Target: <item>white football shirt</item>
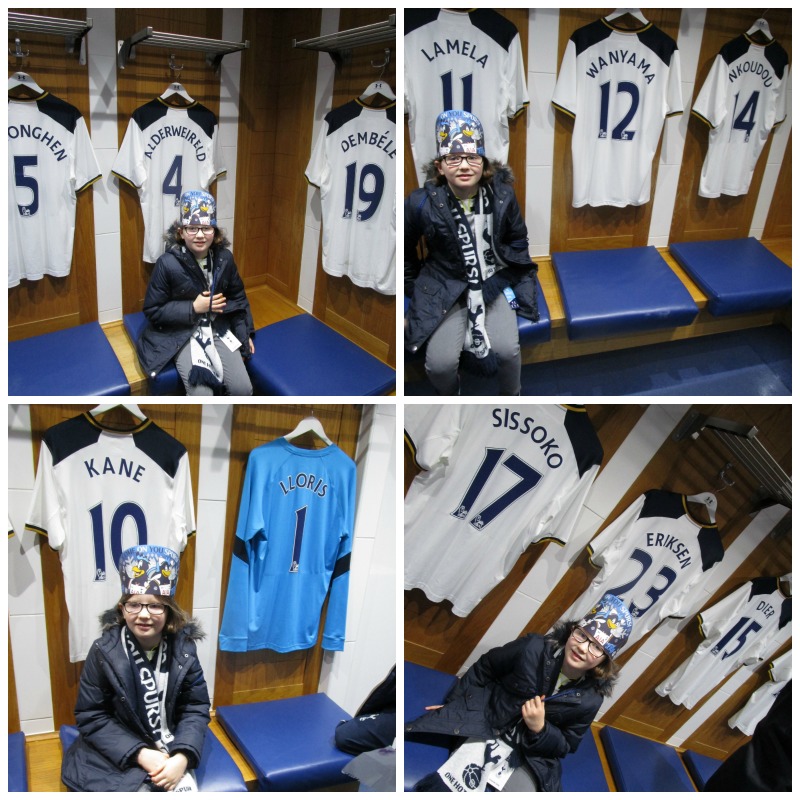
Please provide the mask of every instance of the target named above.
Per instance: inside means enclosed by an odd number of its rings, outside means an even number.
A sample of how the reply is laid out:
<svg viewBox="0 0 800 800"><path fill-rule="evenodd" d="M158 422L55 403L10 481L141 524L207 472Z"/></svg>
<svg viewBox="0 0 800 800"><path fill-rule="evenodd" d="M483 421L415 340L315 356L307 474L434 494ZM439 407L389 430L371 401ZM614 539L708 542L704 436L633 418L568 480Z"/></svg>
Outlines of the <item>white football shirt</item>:
<svg viewBox="0 0 800 800"><path fill-rule="evenodd" d="M504 163L508 160L509 138L509 120L521 112L529 102L519 33L514 24L492 9L474 9L468 12L443 9L406 9L405 14L404 54L405 64L405 111L408 116L409 137L420 186L424 185L426 165L437 156L435 125L438 115L445 110L457 109L469 111L478 117L483 126L486 156Z"/></svg>
<svg viewBox="0 0 800 800"><path fill-rule="evenodd" d="M17 286L21 280L39 280L46 274L61 278L69 274L72 260L77 194L100 178L101 174L85 122L77 108L47 92L36 100L8 100L8 176L9 288Z"/></svg>
<svg viewBox="0 0 800 800"><path fill-rule="evenodd" d="M691 606L695 589L707 573L723 556L723 545L716 525L704 522L693 515L688 506L684 495L662 490L650 490L641 496L588 544L591 562L602 570L564 618L578 619L608 592L620 597L627 605L633 618L633 629L625 647L630 647L667 617L685 615Z"/></svg>
<svg viewBox="0 0 800 800"><path fill-rule="evenodd" d="M791 599L782 594L777 578L758 578L745 584L709 609L699 615L701 631L706 638L686 661L655 689L660 696L667 696L677 705L681 704L690 709L729 674L743 664L752 664L761 659L781 629L791 621Z"/></svg>
<svg viewBox="0 0 800 800"><path fill-rule="evenodd" d="M112 168L113 174L135 187L138 191L145 227L143 261L154 263L164 251L164 235L167 229L179 219L181 194L185 191L195 189L207 190L217 177L225 172L216 116L209 109L197 102L185 108L173 108L158 97L135 110Z"/></svg>
<svg viewBox="0 0 800 800"><path fill-rule="evenodd" d="M50 547L58 551L62 567L69 620L70 661L84 660L94 640L100 635L99 616L118 601L122 591L116 565L123 550L141 544L160 544L180 553L196 529L188 457L185 447L148 419L128 434L105 428L88 413L52 426L43 437L26 530L46 536Z"/></svg>
<svg viewBox="0 0 800 800"><path fill-rule="evenodd" d="M375 110L354 99L327 114L311 155L305 174L309 182L319 187L323 215L322 261L325 272L336 277L346 276L355 284L389 295L396 294L395 240L396 218L396 104Z"/></svg>
<svg viewBox="0 0 800 800"><path fill-rule="evenodd" d="M604 451L583 407L524 405L460 405L408 406L405 410L405 434L415 453L416 462L425 470L415 478L405 498L405 589L421 588L432 602L451 600L455 615L466 617L487 593L506 576L529 544L546 540L564 544L570 536L586 496L599 469Z"/></svg>
<svg viewBox="0 0 800 800"><path fill-rule="evenodd" d="M727 721L730 728L737 728L747 735L752 736L758 723L767 715L775 700L792 676L791 661L791 650L779 657L770 665L768 681L757 689L750 697L745 705Z"/></svg>
<svg viewBox="0 0 800 800"><path fill-rule="evenodd" d="M642 205L650 200L652 163L665 117L683 112L677 42L651 23L634 32L624 31L605 19L599 19L575 31L568 41L552 101L554 107L575 119L572 137L573 207Z"/></svg>
<svg viewBox="0 0 800 800"><path fill-rule="evenodd" d="M736 196L747 194L758 159L771 130L785 119L789 68L787 52L774 39L767 45L756 44L746 35L741 35L722 47L692 108L692 113L710 126L707 152L701 174L699 196L714 199L722 194Z"/></svg>

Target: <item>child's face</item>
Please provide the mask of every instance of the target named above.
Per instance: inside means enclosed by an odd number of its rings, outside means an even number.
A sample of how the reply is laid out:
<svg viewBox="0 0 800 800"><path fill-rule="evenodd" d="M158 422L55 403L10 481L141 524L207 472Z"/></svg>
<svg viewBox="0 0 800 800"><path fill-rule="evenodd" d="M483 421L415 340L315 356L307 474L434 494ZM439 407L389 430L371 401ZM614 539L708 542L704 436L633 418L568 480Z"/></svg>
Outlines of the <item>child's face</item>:
<svg viewBox="0 0 800 800"><path fill-rule="evenodd" d="M477 154L468 156L460 154L443 157L436 162L439 173L444 176L451 188L456 194L460 192L468 196L476 191L483 173L483 158Z"/></svg>
<svg viewBox="0 0 800 800"><path fill-rule="evenodd" d="M180 234L186 246L194 255L198 259L205 258L213 242L215 230L212 226L188 226L180 228ZM207 233L203 231L211 231Z"/></svg>
<svg viewBox="0 0 800 800"><path fill-rule="evenodd" d="M140 642L147 645L158 642L167 620L167 610L157 597L149 595L132 596L129 601L122 605L123 614L128 628ZM135 603L141 605L141 609L137 612L128 611L128 606ZM160 614L150 613L148 606L154 603L156 608L161 610Z"/></svg>

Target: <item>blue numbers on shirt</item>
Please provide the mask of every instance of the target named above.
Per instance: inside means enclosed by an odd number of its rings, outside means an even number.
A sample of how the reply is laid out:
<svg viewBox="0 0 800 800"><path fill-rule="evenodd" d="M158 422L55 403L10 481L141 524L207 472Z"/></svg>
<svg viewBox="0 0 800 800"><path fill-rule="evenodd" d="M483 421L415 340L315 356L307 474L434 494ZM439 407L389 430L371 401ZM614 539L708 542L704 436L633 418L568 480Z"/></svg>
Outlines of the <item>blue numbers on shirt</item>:
<svg viewBox="0 0 800 800"><path fill-rule="evenodd" d="M166 175L162 184L162 193L165 195L174 195L174 205L179 207L182 190L182 164L183 156L177 155L174 159Z"/></svg>
<svg viewBox="0 0 800 800"><path fill-rule="evenodd" d="M147 544L147 525L144 510L134 502L126 502L118 505L112 516L109 534L111 549L112 566L116 572L120 557L123 551L122 540L122 532L125 521L129 516L134 521L137 533L137 545ZM95 572L94 581L105 581L106 573L105 527L101 502L89 510L91 518L95 563Z"/></svg>
<svg viewBox="0 0 800 800"><path fill-rule="evenodd" d="M640 100L639 89L636 84L626 81L617 82L616 90L617 96L624 93L630 95L630 105L627 112L614 128L611 134L611 139L629 141L634 139L636 131L627 129L637 112ZM601 92L600 121L598 138L604 139L608 138L611 83L607 82L600 85Z"/></svg>
<svg viewBox="0 0 800 800"><path fill-rule="evenodd" d="M299 572L299 567L300 557L307 510L308 506L304 506L296 510L295 514L296 518L292 559L289 572Z"/></svg>
<svg viewBox="0 0 800 800"><path fill-rule="evenodd" d="M754 91L744 105L741 111L737 116L736 111L739 101L739 93L736 93L733 113L734 119L731 134L735 130L742 130L745 132L744 141L748 142L753 129L755 126L755 118L759 97L759 91Z"/></svg>
<svg viewBox="0 0 800 800"><path fill-rule="evenodd" d="M512 504L536 486L542 477L540 473L513 453L502 461L502 465L518 476L520 480L469 519L469 523L478 530L482 530ZM474 505L498 464L505 454L505 449L486 448L484 458L460 502L451 515L463 520L470 516Z"/></svg>
<svg viewBox="0 0 800 800"><path fill-rule="evenodd" d="M441 77L443 98L442 110L461 109L470 112L472 111L472 100L473 78L471 73L461 77L462 91L462 102L459 104L454 104L453 91L453 80L452 71L448 71L440 76Z"/></svg>
<svg viewBox="0 0 800 800"><path fill-rule="evenodd" d="M369 163L363 166L358 177L358 198L367 206L356 211L355 216L356 221L365 221L371 218L377 211L380 205L385 183L385 177L381 168L377 165ZM353 162L346 167L345 203L344 207L343 218L349 219L353 217L357 176L357 163Z"/></svg>
<svg viewBox="0 0 800 800"><path fill-rule="evenodd" d="M712 650L712 654L716 655L729 643L732 638L738 634L736 640L739 644L731 650L723 653L721 661L732 656L744 647L746 639L750 633L755 633L762 628L761 624L746 617L742 617L715 646ZM745 626L749 621L749 626Z"/></svg>
<svg viewBox="0 0 800 800"><path fill-rule="evenodd" d="M39 190L38 181L30 175L25 174L26 167L36 167L38 162L37 155L31 156L14 156L14 173L16 186L29 189L33 193L30 201L27 205L18 204L18 210L20 215L24 217L30 217L37 213L39 206Z"/></svg>
<svg viewBox="0 0 800 800"><path fill-rule="evenodd" d="M652 601L646 606L638 606L633 600L629 604L629 609L633 617L640 617L655 604L668 589L676 579L677 575L671 568L664 566L659 571L656 577L663 577L664 583L660 586L652 585L645 593ZM608 592L620 597L631 591L645 574L652 564L652 556L645 551L635 547L628 559L638 563L641 567L637 575L629 582L617 587L608 589Z"/></svg>

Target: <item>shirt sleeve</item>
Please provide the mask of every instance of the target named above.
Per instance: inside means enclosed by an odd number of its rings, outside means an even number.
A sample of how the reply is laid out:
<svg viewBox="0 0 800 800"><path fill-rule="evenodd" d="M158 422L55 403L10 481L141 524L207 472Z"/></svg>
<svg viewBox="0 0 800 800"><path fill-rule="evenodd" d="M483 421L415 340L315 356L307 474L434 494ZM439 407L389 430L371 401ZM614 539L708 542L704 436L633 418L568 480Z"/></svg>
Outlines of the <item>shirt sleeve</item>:
<svg viewBox="0 0 800 800"><path fill-rule="evenodd" d="M175 478L174 492L173 523L172 538L174 542L173 549L180 553L185 547L189 537L195 533L195 524L194 505L188 453L184 453L179 463Z"/></svg>
<svg viewBox="0 0 800 800"><path fill-rule="evenodd" d="M574 118L577 112L577 60L575 43L570 39L565 50L551 103L556 109L564 112Z"/></svg>
<svg viewBox="0 0 800 800"><path fill-rule="evenodd" d="M521 46L521 40L518 33L512 40L509 50L509 72L507 76L507 107L505 112L507 116L512 118L519 114L529 102L526 81L525 69Z"/></svg>
<svg viewBox="0 0 800 800"><path fill-rule="evenodd" d="M629 538L629 528L641 513L645 500L645 495L641 495L637 500L590 542L588 548L591 562L594 566L603 568L594 583L602 583L606 576L611 574L618 564L628 557L630 549Z"/></svg>
<svg viewBox="0 0 800 800"><path fill-rule="evenodd" d="M54 469L52 455L46 442L42 440L31 503L25 528L36 534L46 535L50 547L58 551L64 544L66 537L66 523L64 505L61 501L60 492Z"/></svg>
<svg viewBox="0 0 800 800"><path fill-rule="evenodd" d="M790 67L787 65L785 73L781 82L776 102L775 117L775 121L772 127L779 125L786 119L787 110L787 98L790 79Z"/></svg>
<svg viewBox="0 0 800 800"><path fill-rule="evenodd" d="M135 119L130 119L122 144L112 167L112 173L126 182L138 189L142 187L146 180L147 174L143 159L144 147L143 134Z"/></svg>
<svg viewBox="0 0 800 800"><path fill-rule="evenodd" d="M710 71L694 103L692 113L712 128L719 126L725 118L726 114L727 71L725 61L721 55L717 55Z"/></svg>
<svg viewBox="0 0 800 800"><path fill-rule="evenodd" d="M101 177L101 173L84 118L80 117L77 121L75 131L74 146L75 150L72 168L71 180L76 193L87 188Z"/></svg>
<svg viewBox="0 0 800 800"><path fill-rule="evenodd" d="M453 405L441 406L406 406L404 422L406 438L414 451L415 460L422 469L430 470L439 464L446 462L451 456L460 430L459 420L462 406Z"/></svg>
<svg viewBox="0 0 800 800"><path fill-rule="evenodd" d="M729 623L749 598L752 587L751 582L747 582L710 608L701 612L699 616L701 631L706 638L712 638L723 633Z"/></svg>
<svg viewBox="0 0 800 800"><path fill-rule="evenodd" d="M354 531L356 491L356 474L355 463L349 464L344 487L341 513L343 526L336 560L331 579L330 594L322 640L323 649L331 651L340 651L344 649L350 570L351 553Z"/></svg>
<svg viewBox="0 0 800 800"><path fill-rule="evenodd" d="M683 111L683 106L680 63L680 53L676 48L671 57L669 70L666 103L666 116L681 114Z"/></svg>
<svg viewBox="0 0 800 800"><path fill-rule="evenodd" d="M233 548L227 593L219 637L219 650L237 652L247 652L248 640L249 602L251 587L257 576L251 576L251 569L255 568L257 556L254 552L253 547L266 540L257 534L264 532L264 522L260 499L263 493L259 491L254 492L259 482L254 478L255 466L253 453L251 453L246 469Z"/></svg>
<svg viewBox="0 0 800 800"><path fill-rule="evenodd" d="M320 188L324 194L327 188L330 172L330 168L326 151L326 144L328 129L328 123L324 122L320 129L317 139L313 147L311 156L305 172L305 176L310 183Z"/></svg>

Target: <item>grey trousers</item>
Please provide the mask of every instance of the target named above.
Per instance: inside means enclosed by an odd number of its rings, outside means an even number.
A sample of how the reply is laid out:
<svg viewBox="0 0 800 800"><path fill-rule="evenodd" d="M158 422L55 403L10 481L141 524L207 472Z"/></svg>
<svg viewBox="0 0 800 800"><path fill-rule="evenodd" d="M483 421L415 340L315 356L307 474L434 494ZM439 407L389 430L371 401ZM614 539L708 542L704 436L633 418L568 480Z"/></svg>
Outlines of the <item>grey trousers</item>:
<svg viewBox="0 0 800 800"><path fill-rule="evenodd" d="M223 369L223 382L227 388L229 395L236 396L248 396L253 394L252 385L241 355L239 351L232 352L220 339L215 331L214 336L214 343L221 360ZM176 367L185 387L187 395L196 396L213 396L213 391L210 387L203 385L190 385L189 376L192 367L191 352L191 337L177 354L175 360Z"/></svg>
<svg viewBox="0 0 800 800"><path fill-rule="evenodd" d="M468 319L465 298L461 298L447 313L427 342L425 367L428 378L440 395L456 395L459 391L458 367L467 329ZM486 317L486 327L490 343L498 362L498 394L503 395L518 395L521 388L521 358L516 313L509 305L505 296L501 293L488 307Z"/></svg>

